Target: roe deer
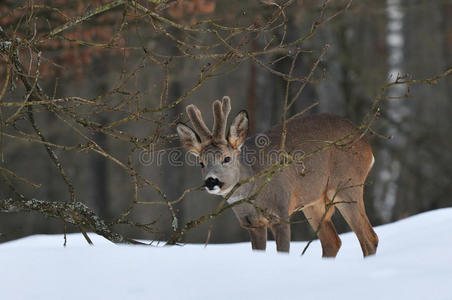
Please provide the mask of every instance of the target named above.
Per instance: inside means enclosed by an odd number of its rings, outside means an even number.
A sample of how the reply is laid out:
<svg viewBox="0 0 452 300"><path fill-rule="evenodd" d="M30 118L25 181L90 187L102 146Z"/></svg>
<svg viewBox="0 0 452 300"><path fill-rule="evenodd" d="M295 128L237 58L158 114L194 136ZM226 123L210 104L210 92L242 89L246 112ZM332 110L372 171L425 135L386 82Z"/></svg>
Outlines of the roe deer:
<svg viewBox="0 0 452 300"><path fill-rule="evenodd" d="M265 250L267 238L267 227L270 228L276 241L277 251L289 251L290 243L290 216L301 209L320 240L324 257L335 257L341 245L341 241L331 220L335 207L338 208L343 217L358 237L364 256L375 254L378 243L378 238L367 217L363 200L363 184L374 162L371 146L349 121L334 115L322 114L319 115L289 119L286 124L287 132L285 146L287 152L300 151L313 154L304 158L302 164L291 164L276 173L251 202L244 201L232 208L242 227L249 231L253 249ZM199 157L206 190L212 194L225 196L239 181L254 175L274 164L274 160L259 159L253 163L246 162L245 151L266 152L280 148L282 133L282 125L271 128L265 135L268 139L268 146L257 145L254 137L246 138L248 129L248 117L246 111L238 112L226 136L227 117L231 109L229 97L224 97L221 102L217 100L213 102L214 125L212 133L207 127L198 108L192 104L186 107L187 114L193 125L194 130L182 123L178 123L177 130L180 140L185 148ZM261 186L266 176L239 186L227 201L231 203L250 196ZM341 139L346 139L342 146L335 143L323 150L315 152L322 146Z"/></svg>

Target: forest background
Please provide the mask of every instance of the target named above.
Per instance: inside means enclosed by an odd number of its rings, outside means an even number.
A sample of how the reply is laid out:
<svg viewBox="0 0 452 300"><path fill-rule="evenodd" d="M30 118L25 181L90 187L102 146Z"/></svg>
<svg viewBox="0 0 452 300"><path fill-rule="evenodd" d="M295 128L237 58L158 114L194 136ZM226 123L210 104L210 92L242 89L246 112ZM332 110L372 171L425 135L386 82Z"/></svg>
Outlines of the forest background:
<svg viewBox="0 0 452 300"><path fill-rule="evenodd" d="M232 116L244 108L249 112L251 133L263 132L281 121L287 107L287 116L328 112L344 116L363 128L372 145L376 161L365 188L365 203L372 225L383 224L425 211L451 206L452 150L452 79L452 4L451 0L277 1L164 0L28 1L3 0L0 7L0 243L31 234L94 231L116 242L133 242L137 239L166 240L176 235L181 242L235 242L248 240L247 232L239 227L231 209L218 210L219 199L202 191L199 167L187 165L175 131L176 122L188 122L183 108L192 102L200 108L208 124L212 123L211 102L228 94L232 100ZM310 239L315 235L300 212L293 217L292 238L296 240ZM349 230L340 217L335 216L338 232ZM285 107L285 98L294 99L293 105Z"/></svg>

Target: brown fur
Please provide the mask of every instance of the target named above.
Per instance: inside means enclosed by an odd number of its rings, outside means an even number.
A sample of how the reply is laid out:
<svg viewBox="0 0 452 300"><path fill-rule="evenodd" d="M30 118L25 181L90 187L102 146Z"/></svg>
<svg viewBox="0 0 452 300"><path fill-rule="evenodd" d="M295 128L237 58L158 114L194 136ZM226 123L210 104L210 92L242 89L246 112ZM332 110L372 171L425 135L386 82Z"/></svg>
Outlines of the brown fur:
<svg viewBox="0 0 452 300"><path fill-rule="evenodd" d="M267 228L271 230L276 241L278 251L290 251L290 217L295 211L302 210L321 241L324 257L335 257L341 245L341 241L330 219L336 207L359 239L364 256L375 254L378 243L378 239L366 215L363 199L363 187L373 159L372 151L368 141L357 132L352 124L343 118L327 114L295 118L287 122L286 150L290 153L301 153L310 154L301 163L294 163L277 173L258 195L252 203L244 203L234 206L233 209L241 225L249 231L253 249L264 250L266 246ZM277 158L270 160L271 153L280 148L282 127L276 126L265 133L271 143L263 148L255 144L255 137L249 137L244 144L248 151L254 151L267 159L251 165L246 164L243 152L237 151L238 146L231 143L220 151L226 155L234 155L235 151L242 155L232 156L234 164L223 166L220 161L211 162L202 174L213 174L226 184L221 189L227 191L239 181L254 175L275 163ZM239 187L231 197L236 200L244 198L254 194L264 182L265 178L260 178ZM238 115L231 126L230 133L246 132L247 126L246 114ZM330 147L318 151L327 145ZM181 135L181 140L187 140Z"/></svg>

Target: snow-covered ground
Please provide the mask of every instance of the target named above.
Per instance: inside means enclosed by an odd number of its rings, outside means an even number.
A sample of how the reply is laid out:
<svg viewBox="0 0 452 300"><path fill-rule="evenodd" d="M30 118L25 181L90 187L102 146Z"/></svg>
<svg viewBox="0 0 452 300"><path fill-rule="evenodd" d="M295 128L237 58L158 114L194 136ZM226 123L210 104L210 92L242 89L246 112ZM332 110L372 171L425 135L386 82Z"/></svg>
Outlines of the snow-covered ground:
<svg viewBox="0 0 452 300"><path fill-rule="evenodd" d="M318 241L314 242L303 257L299 256L305 242L292 242L290 255L276 254L274 242L267 244L268 252L251 252L249 243L214 245L192 245L169 247L117 246L91 233L95 247L88 246L80 234L68 235L68 246L63 248L63 236L34 236L0 245L0 299L194 299L274 299L278 300L289 299L452 299L452 207L421 214L395 223L377 227L380 243L376 256L364 260L356 237L349 233L341 235L343 245L336 259L321 259L321 250Z"/></svg>

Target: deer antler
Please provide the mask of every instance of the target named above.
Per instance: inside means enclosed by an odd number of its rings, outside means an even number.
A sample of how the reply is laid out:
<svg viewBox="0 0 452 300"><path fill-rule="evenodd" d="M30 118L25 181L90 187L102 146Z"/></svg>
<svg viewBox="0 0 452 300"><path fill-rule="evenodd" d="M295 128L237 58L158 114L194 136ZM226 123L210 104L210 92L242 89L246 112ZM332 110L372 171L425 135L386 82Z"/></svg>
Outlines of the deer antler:
<svg viewBox="0 0 452 300"><path fill-rule="evenodd" d="M186 107L186 111L193 125L195 130L199 136L201 140L201 142L203 142L212 138L212 134L208 128L203 120L201 113L195 105L191 104Z"/></svg>
<svg viewBox="0 0 452 300"><path fill-rule="evenodd" d="M217 141L226 141L225 135L226 133L227 118L231 109L230 98L226 96L224 96L221 102L218 100L214 101L213 106L214 121L213 132L213 139Z"/></svg>
<svg viewBox="0 0 452 300"><path fill-rule="evenodd" d="M200 138L202 142L212 139L218 142L226 142L226 137L225 139L226 131L227 119L231 109L230 98L226 96L224 96L221 102L219 100L215 100L213 104L213 110L214 120L213 133L209 130L205 123L203 119L200 111L195 105L191 104L186 107L186 111L193 125L196 132Z"/></svg>

